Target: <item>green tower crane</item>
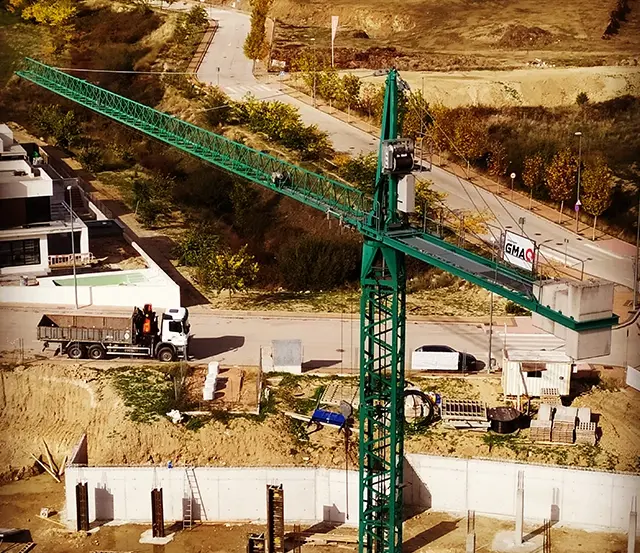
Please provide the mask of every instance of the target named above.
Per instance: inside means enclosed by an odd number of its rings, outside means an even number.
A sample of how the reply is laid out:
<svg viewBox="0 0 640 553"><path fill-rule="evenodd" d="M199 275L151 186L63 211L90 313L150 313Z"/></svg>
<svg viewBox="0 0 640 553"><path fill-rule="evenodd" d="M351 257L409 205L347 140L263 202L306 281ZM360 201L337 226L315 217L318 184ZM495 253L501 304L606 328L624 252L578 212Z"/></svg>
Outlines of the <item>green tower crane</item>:
<svg viewBox="0 0 640 553"><path fill-rule="evenodd" d="M405 326L406 287L405 256L409 255L498 294L573 331L587 332L610 328L618 322L617 316L579 321L541 302L535 297L533 278L499 261L487 259L406 224L398 210L398 181L413 168L412 143L398 138L398 75L393 69L387 77L377 173L373 198L351 187L258 151L116 94L27 57L18 75L57 94L224 170L322 211L361 233L364 239L361 277L360 440L360 496L359 523L360 551L368 553L400 553L402 549L402 522Z"/></svg>

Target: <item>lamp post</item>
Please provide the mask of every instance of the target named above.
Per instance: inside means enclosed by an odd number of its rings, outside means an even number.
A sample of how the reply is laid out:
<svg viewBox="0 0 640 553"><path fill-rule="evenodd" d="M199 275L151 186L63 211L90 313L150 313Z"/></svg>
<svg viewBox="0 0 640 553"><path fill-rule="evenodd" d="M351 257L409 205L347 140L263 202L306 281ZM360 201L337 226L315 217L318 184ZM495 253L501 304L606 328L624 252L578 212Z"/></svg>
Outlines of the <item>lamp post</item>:
<svg viewBox="0 0 640 553"><path fill-rule="evenodd" d="M634 272L633 302L633 308L634 312L640 305L640 303L638 300L638 287L640 276L640 269L639 265L640 261L640 196L640 190L639 190L638 213L637 225L636 242L636 250Z"/></svg>
<svg viewBox="0 0 640 553"><path fill-rule="evenodd" d="M577 197L575 209L576 215L576 233L578 233L579 217L579 212L581 204L580 199L580 189L581 167L581 148L582 134L579 130L573 134L578 137L579 141L579 156L578 160L577 183Z"/></svg>
<svg viewBox="0 0 640 553"><path fill-rule="evenodd" d="M70 209L71 221L71 239L72 257L72 261L74 284L75 306L77 310L79 308L78 301L77 282L76 265L75 250L74 229L74 213L73 211L72 186L68 185L66 189L69 193L69 205Z"/></svg>
<svg viewBox="0 0 640 553"><path fill-rule="evenodd" d="M514 180L516 176L516 174L517 173L513 172L510 174L511 182L511 200L513 200L514 188Z"/></svg>
<svg viewBox="0 0 640 553"><path fill-rule="evenodd" d="M315 38L311 38L312 45L313 51L313 108L317 107L316 100L316 81L317 61L315 43Z"/></svg>

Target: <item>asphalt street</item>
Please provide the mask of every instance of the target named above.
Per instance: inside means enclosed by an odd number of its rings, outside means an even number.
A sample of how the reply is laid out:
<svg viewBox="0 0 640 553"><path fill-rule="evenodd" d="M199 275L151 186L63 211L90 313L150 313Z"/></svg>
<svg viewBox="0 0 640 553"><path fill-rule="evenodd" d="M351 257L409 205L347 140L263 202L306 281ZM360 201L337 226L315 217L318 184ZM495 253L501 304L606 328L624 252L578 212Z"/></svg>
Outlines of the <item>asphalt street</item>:
<svg viewBox="0 0 640 553"><path fill-rule="evenodd" d="M311 368L325 368L352 370L359 366L359 319L357 314L333 318L304 318L221 316L204 309L192 309L190 315L193 336L190 353L198 361L216 360L228 365L259 365L261 347L270 346L272 340L297 339L302 341L305 366ZM407 367L410 366L410 353L419 346L426 344L443 344L474 355L483 362L487 362L489 337L485 329L479 324L452 323L448 324L408 321L407 326ZM19 349L22 338L26 354L41 353L42 345L37 339L36 328L42 314L57 311L51 306L35 306L27 308L0 307L0 352ZM612 354L606 358L591 361L614 365L640 365L640 326L634 324L613 332ZM501 360L502 340L498 334L504 329L495 329L492 350L494 359ZM548 335L534 336L530 334L529 318L522 318L521 322L526 335L533 347ZM129 315L130 311L109 310L109 314ZM517 327L507 328L507 333L519 332ZM90 313L101 313L93 308ZM81 314L89 314L86 309Z"/></svg>

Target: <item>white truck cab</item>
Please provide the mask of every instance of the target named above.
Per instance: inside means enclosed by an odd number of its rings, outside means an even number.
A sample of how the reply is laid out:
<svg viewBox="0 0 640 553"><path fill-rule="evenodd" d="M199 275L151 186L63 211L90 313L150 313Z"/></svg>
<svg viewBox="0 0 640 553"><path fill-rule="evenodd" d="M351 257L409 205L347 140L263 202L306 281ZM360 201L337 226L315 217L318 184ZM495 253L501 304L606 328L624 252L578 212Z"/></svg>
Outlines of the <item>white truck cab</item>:
<svg viewBox="0 0 640 553"><path fill-rule="evenodd" d="M181 349L186 352L190 337L190 329L188 308L182 307L176 307L174 308L168 308L162 316L160 338L162 343L171 343L176 349Z"/></svg>

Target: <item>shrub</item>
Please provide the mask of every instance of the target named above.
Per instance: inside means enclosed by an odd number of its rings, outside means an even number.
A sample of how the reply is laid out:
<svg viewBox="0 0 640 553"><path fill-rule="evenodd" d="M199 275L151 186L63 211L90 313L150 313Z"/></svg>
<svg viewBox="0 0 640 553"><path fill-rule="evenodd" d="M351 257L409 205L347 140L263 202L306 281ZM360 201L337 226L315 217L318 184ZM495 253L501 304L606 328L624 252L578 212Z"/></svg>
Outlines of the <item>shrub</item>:
<svg viewBox="0 0 640 553"><path fill-rule="evenodd" d="M286 288L293 291L315 291L332 289L347 282L354 281L359 277L361 254L361 247L359 242L350 237L340 237L325 239L313 236L305 236L298 241L284 246L277 257L278 265L283 283Z"/></svg>
<svg viewBox="0 0 640 553"><path fill-rule="evenodd" d="M63 112L58 106L52 105L40 105L36 105L32 115L37 128L56 145L66 149L74 144L79 140L80 134L80 126L73 111Z"/></svg>
<svg viewBox="0 0 640 553"><path fill-rule="evenodd" d="M102 148L93 145L89 145L81 149L77 156L79 162L90 171L94 173L101 171L104 167L104 160Z"/></svg>
<svg viewBox="0 0 640 553"><path fill-rule="evenodd" d="M184 265L194 267L201 265L211 251L215 249L218 243L218 237L210 226L206 225L198 225L189 227L174 250L174 254L177 258L180 265Z"/></svg>
<svg viewBox="0 0 640 553"><path fill-rule="evenodd" d="M368 154L360 154L358 157L344 156L336 160L338 164L338 174L345 180L357 188L365 192L372 193L374 189L377 171L378 158L376 153L370 153Z"/></svg>
<svg viewBox="0 0 640 553"><path fill-rule="evenodd" d="M133 197L135 205L135 210L138 220L146 227L153 227L159 218L169 215L172 211L171 200L175 183L174 179L171 176L160 173L155 173L150 177L139 177L134 180L132 188Z"/></svg>
<svg viewBox="0 0 640 553"><path fill-rule="evenodd" d="M530 314L530 311L524 308L512 301L508 300L505 307L505 312L508 314L520 316L525 316Z"/></svg>
<svg viewBox="0 0 640 553"><path fill-rule="evenodd" d="M582 91L577 94L576 99L576 104L580 106L585 105L590 101L586 92Z"/></svg>

